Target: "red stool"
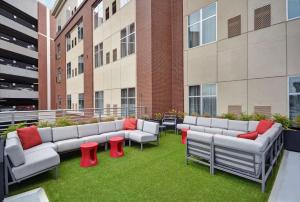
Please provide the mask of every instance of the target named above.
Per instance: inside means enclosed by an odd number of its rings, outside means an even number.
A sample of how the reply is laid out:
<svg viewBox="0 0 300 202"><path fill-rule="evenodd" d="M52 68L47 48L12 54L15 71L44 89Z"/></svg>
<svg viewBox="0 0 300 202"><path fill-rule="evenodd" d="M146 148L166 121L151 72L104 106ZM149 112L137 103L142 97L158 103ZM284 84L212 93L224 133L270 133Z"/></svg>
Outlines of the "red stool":
<svg viewBox="0 0 300 202"><path fill-rule="evenodd" d="M124 154L123 147L124 137L117 136L115 137L110 138L110 156L114 158L122 157Z"/></svg>
<svg viewBox="0 0 300 202"><path fill-rule="evenodd" d="M98 160L96 152L97 152L98 144L97 142L88 142L80 145L80 147L82 155L80 165L82 167L89 167L94 166L98 164Z"/></svg>
<svg viewBox="0 0 300 202"><path fill-rule="evenodd" d="M187 132L189 129L185 128L184 127L181 131L181 137L182 135L181 142L182 144L186 144Z"/></svg>

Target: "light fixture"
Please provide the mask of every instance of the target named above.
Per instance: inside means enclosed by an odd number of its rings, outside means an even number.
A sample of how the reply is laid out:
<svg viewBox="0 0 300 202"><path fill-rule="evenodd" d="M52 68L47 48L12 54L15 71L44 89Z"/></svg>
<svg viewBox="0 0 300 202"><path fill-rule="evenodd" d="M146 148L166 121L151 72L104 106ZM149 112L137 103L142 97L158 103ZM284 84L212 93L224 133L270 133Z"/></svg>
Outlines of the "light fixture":
<svg viewBox="0 0 300 202"><path fill-rule="evenodd" d="M16 63L16 60L13 60L13 63Z"/></svg>
<svg viewBox="0 0 300 202"><path fill-rule="evenodd" d="M32 25L33 28L35 28L35 25Z"/></svg>
<svg viewBox="0 0 300 202"><path fill-rule="evenodd" d="M13 40L16 41L16 39L17 38L13 37Z"/></svg>
<svg viewBox="0 0 300 202"><path fill-rule="evenodd" d="M1 36L2 39L9 41L9 39L5 37Z"/></svg>
<svg viewBox="0 0 300 202"><path fill-rule="evenodd" d="M2 62L5 60L1 59L0 60Z"/></svg>
<svg viewBox="0 0 300 202"><path fill-rule="evenodd" d="M0 81L4 81L5 79L4 78L0 78Z"/></svg>
<svg viewBox="0 0 300 202"><path fill-rule="evenodd" d="M14 16L15 20L17 17L15 14Z"/></svg>

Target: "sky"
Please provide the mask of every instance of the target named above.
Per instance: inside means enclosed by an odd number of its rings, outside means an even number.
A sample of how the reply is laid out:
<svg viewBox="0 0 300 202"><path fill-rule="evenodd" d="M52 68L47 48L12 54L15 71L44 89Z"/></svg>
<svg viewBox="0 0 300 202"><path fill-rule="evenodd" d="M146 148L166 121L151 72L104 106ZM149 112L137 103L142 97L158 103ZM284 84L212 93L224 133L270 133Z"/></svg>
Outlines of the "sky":
<svg viewBox="0 0 300 202"><path fill-rule="evenodd" d="M39 1L43 2L50 10L55 2L55 0L41 0Z"/></svg>

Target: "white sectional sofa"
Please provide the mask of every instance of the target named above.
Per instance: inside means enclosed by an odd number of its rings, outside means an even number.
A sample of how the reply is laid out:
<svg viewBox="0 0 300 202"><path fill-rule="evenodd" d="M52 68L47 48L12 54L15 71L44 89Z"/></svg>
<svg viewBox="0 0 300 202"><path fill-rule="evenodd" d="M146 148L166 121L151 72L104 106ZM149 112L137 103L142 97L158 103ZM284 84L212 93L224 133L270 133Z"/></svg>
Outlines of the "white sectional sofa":
<svg viewBox="0 0 300 202"><path fill-rule="evenodd" d="M143 150L143 145L150 142L157 142L159 145L159 125L158 123L146 121L138 119L137 124L137 130L123 130L123 126L124 120L119 120L115 121L81 125L51 128L38 128L38 130L42 140L42 144L36 146L26 150L23 150L20 140L16 132L12 132L7 135L5 150L6 184L6 193L8 193L8 185L24 180L38 174L54 169L56 170L60 163L59 153L62 153L80 149L80 144L87 142L96 142L100 144L105 144L105 149L107 149L107 144L112 136L121 136L128 140L131 146L131 141L138 142L141 146L141 150Z"/></svg>
<svg viewBox="0 0 300 202"><path fill-rule="evenodd" d="M186 157L187 163L190 160L206 165L210 166L210 171L213 175L215 168L224 171L258 182L262 184L262 191L264 191L266 181L272 170L273 166L277 160L283 145L283 129L280 123L274 123L272 127L263 134L261 134L254 140L239 138L237 136L248 132L255 131L259 121L239 121L215 118L193 117L189 116L184 119L184 124L177 124L177 129L187 128L191 129L187 133L187 144Z"/></svg>

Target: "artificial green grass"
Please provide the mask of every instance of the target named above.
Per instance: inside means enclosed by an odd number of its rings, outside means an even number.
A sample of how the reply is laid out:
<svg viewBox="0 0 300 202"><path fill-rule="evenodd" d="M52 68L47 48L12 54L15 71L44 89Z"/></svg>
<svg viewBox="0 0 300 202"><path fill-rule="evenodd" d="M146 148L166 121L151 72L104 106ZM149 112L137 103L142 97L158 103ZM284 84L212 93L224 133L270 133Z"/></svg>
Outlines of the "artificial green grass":
<svg viewBox="0 0 300 202"><path fill-rule="evenodd" d="M80 153L77 152L61 158L60 173L59 178L55 180L53 172L48 172L35 177L18 184L11 187L11 194L15 194L40 187L44 188L51 202L76 201L215 201L229 201L240 202L267 201L277 172L278 166L276 166L272 176L268 181L265 194L260 192L260 184L220 171L216 171L214 176L210 175L209 171L209 167L195 163L190 162L187 166L185 162L185 145L180 144L180 136L175 135L174 133L168 132L166 136L162 135L159 146L149 144L145 146L143 151L140 151L139 145L135 144L131 147L125 146L125 157L114 159L109 157L109 151L105 152L102 150L98 151L99 164L96 167L84 168L79 167L80 157Z"/></svg>

